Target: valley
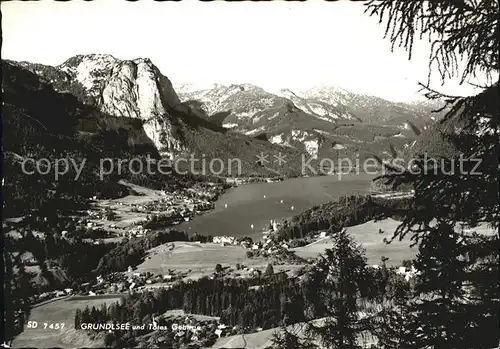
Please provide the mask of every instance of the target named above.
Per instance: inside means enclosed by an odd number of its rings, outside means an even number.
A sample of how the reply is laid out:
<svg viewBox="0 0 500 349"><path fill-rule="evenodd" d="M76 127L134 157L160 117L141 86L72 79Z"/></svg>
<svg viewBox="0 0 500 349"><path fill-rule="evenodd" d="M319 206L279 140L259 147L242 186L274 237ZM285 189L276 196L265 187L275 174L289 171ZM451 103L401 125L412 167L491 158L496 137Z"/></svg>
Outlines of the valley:
<svg viewBox="0 0 500 349"><path fill-rule="evenodd" d="M373 181L381 171L381 159L410 158L418 152L455 154L456 149L444 137L438 115L430 113L435 103L401 103L349 92L335 86L320 86L296 92L284 89L272 93L252 84L217 85L201 90L171 83L149 59L122 60L107 54L74 55L58 66L2 60L5 91L6 160L5 197L5 270L9 277L9 329L13 347L23 347L36 340L37 347L126 347L145 346L194 348L251 347L264 349L290 324L311 324L333 313L327 293L342 300L346 293L356 321L364 325L358 332L370 335L365 347L374 344L379 322L387 321L385 310L401 307L425 271L414 261L422 257L422 250L411 246L410 239L399 239L402 230L457 234L480 245L493 240L493 228L473 216L468 227L474 234L446 221L454 212L445 212L438 225L412 220L409 211L421 214L434 198L424 200L410 183L391 185ZM48 176L35 166L25 169L26 159L44 159L50 169L60 159L86 159L88 164L76 178L72 170L60 178ZM303 158L313 158L310 170L321 169L323 158L332 161L377 159L372 175L340 164L330 176L304 173ZM168 173L116 169L102 174L102 159L160 163L166 159L186 166L168 166ZM50 319L65 324L65 328L49 334L33 327L29 321L46 322ZM89 329L81 324L134 323L131 331ZM208 171L203 161L189 168L188 157L231 164L220 172ZM350 289L339 294L341 287Z"/></svg>

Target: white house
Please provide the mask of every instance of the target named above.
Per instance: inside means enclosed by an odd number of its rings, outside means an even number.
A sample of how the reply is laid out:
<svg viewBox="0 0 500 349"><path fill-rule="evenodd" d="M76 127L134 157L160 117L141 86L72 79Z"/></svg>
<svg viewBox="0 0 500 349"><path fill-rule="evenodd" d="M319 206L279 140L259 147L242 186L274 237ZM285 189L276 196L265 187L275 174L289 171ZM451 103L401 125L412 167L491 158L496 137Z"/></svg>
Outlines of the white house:
<svg viewBox="0 0 500 349"><path fill-rule="evenodd" d="M226 243L227 244L234 244L236 243L236 239L234 237L222 236L217 236L213 238L213 243L220 244Z"/></svg>
<svg viewBox="0 0 500 349"><path fill-rule="evenodd" d="M396 273L400 275L404 275L405 280L408 281L420 273L413 265L409 270L405 267L399 267Z"/></svg>

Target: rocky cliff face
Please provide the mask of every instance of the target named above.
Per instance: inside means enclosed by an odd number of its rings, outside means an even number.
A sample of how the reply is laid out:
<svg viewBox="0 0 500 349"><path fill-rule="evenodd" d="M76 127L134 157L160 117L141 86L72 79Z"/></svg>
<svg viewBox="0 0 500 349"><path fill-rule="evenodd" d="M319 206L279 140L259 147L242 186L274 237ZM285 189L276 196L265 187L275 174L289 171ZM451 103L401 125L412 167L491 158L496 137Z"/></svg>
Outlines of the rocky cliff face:
<svg viewBox="0 0 500 349"><path fill-rule="evenodd" d="M91 55L80 55L70 58L60 66L54 67L28 63L19 63L24 67L43 77L47 82L51 83L58 92L68 92L76 96L84 103L91 104L105 114L118 117L136 118L142 120L144 131L154 144L162 156L171 156L185 147L177 132L177 128L181 121L174 111L180 103L179 99L167 77L163 76L156 66L148 59L120 60L110 55L93 54Z"/></svg>

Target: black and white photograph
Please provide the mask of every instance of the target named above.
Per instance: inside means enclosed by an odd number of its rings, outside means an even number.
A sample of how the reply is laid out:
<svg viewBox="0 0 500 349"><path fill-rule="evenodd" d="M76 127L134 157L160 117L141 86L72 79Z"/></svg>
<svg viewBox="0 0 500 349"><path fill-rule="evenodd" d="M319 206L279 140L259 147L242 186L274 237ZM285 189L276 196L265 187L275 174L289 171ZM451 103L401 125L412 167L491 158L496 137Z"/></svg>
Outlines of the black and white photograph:
<svg viewBox="0 0 500 349"><path fill-rule="evenodd" d="M500 349L499 229L500 129L498 0L236 1L117 1L15 1L2 1L2 211L3 299L2 348L335 349Z"/></svg>

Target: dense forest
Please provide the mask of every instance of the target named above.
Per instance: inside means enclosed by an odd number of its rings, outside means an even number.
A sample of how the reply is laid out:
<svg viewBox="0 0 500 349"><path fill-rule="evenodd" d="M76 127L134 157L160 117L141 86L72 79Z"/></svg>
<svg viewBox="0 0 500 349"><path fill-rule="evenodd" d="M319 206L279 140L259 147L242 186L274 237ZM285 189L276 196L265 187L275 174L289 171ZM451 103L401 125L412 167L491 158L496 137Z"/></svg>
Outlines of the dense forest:
<svg viewBox="0 0 500 349"><path fill-rule="evenodd" d="M174 230L170 230L163 232L155 232L139 238L122 240L118 245L101 258L95 270L98 274L106 274L114 272L125 271L129 265L130 266L134 267L142 262L148 250L165 243L176 241L190 241L186 233Z"/></svg>
<svg viewBox="0 0 500 349"><path fill-rule="evenodd" d="M134 267L142 262L148 250L165 243L176 241L210 241L212 237L196 234L190 237L184 232L173 230L154 232L139 238L131 239L126 238L118 243L111 242L96 244L80 236L63 237L58 230L49 231L44 237L35 236L30 229L20 229L22 237L17 239L6 237L5 244L8 251L16 251L21 254L25 252L30 252L40 265L44 274L50 274L50 269L56 268L64 273L65 278L62 283L55 279L44 290L52 290L70 286L75 283L80 283L90 281L98 275L124 271L130 266Z"/></svg>

